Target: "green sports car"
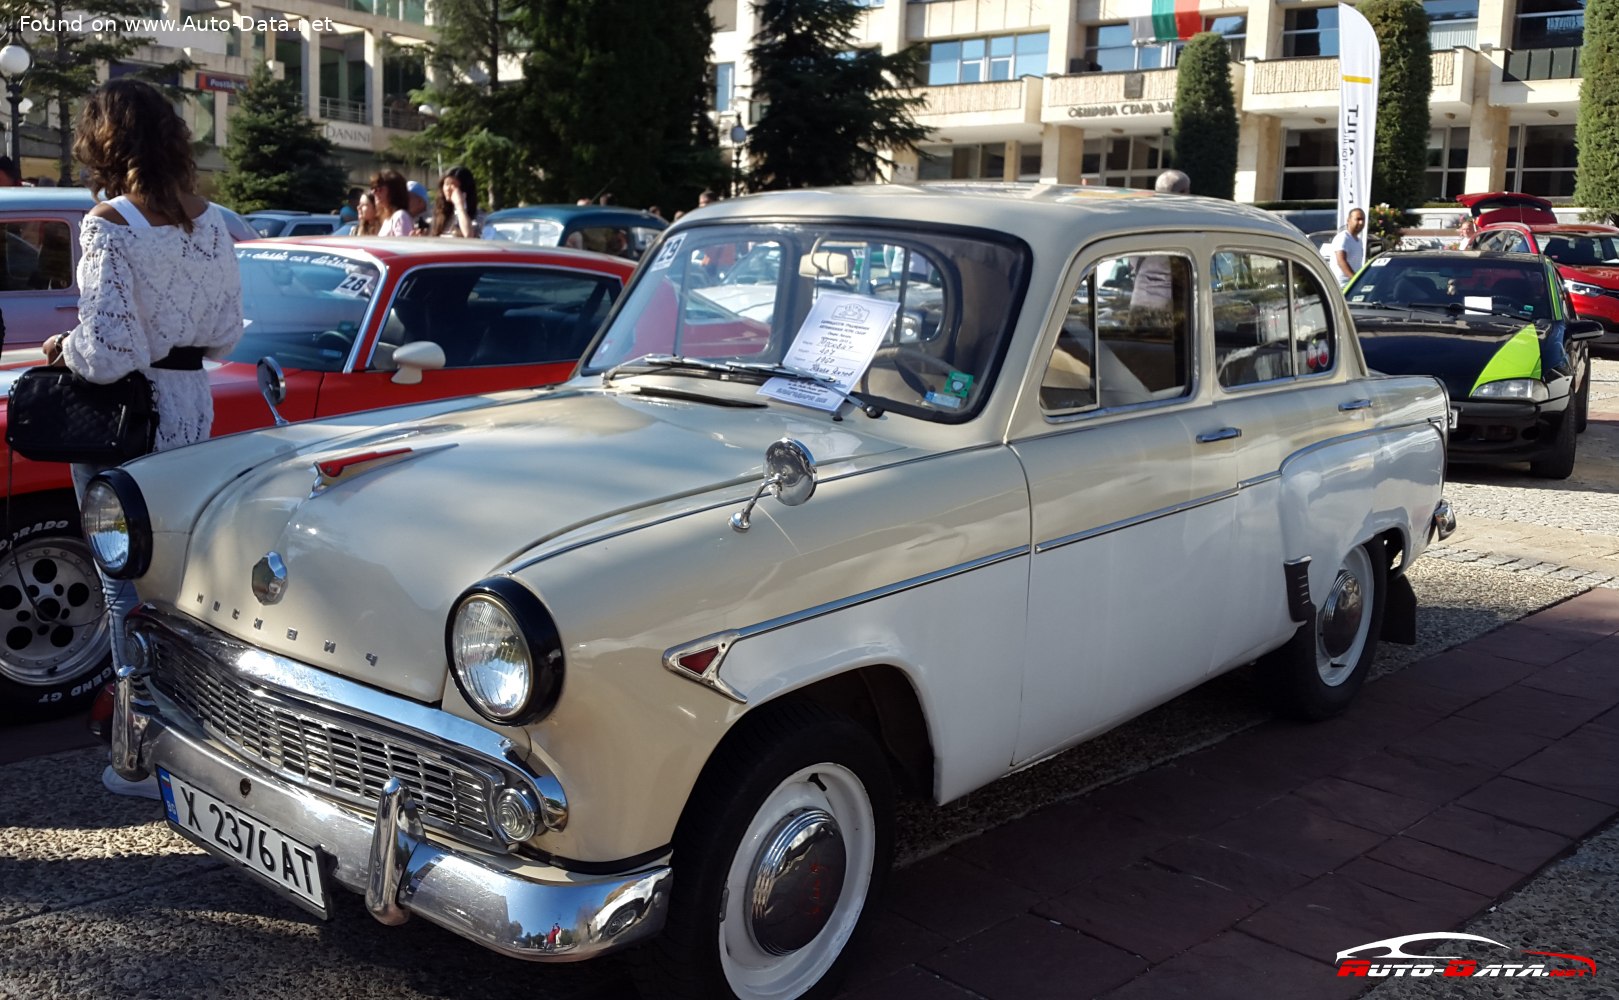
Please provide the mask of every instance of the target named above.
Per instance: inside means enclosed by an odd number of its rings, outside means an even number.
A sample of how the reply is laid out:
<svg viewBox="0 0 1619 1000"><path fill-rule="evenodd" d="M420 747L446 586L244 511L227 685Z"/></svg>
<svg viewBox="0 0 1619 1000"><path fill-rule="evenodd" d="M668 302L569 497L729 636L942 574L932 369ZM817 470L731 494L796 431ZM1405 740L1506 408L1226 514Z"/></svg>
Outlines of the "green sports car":
<svg viewBox="0 0 1619 1000"><path fill-rule="evenodd" d="M1445 383L1458 419L1449 441L1451 462L1528 462L1533 475L1563 480L1573 472L1578 432L1584 431L1589 395L1589 342L1602 336L1600 324L1577 318L1554 264L1544 257L1518 253L1466 251L1389 252L1370 261L1345 289L1369 368L1391 374L1432 374Z"/></svg>

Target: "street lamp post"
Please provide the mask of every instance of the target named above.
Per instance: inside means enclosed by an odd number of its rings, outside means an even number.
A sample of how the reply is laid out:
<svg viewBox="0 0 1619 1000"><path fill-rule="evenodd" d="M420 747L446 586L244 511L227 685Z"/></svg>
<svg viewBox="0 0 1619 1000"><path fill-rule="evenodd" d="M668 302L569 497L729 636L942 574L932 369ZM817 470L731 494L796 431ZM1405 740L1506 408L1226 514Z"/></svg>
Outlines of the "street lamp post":
<svg viewBox="0 0 1619 1000"><path fill-rule="evenodd" d="M731 195L734 197L742 193L743 188L741 180L741 161L748 134L747 130L739 119L732 127L730 131L730 137L733 147L733 174Z"/></svg>
<svg viewBox="0 0 1619 1000"><path fill-rule="evenodd" d="M11 131L10 156L20 171L21 165L20 127L22 94L22 80L32 66L32 53L20 40L12 40L0 49L0 77L4 77L11 111L10 126Z"/></svg>

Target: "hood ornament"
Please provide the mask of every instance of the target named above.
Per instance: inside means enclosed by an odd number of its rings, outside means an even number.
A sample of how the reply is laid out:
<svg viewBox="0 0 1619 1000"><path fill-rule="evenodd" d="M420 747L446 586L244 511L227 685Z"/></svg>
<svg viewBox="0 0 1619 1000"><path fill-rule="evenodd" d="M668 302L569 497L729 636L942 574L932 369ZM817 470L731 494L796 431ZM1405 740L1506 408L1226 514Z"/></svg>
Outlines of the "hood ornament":
<svg viewBox="0 0 1619 1000"><path fill-rule="evenodd" d="M270 551L254 565L252 572L252 591L261 604L271 605L279 602L285 594L288 577L287 571L283 558L276 551Z"/></svg>

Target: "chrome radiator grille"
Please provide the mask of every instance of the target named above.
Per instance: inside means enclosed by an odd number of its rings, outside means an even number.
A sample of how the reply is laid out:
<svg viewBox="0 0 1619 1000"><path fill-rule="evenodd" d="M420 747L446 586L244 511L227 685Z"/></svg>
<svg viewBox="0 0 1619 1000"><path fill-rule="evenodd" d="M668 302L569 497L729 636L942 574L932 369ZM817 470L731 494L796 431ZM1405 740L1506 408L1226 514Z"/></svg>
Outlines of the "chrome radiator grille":
<svg viewBox="0 0 1619 1000"><path fill-rule="evenodd" d="M177 704L212 736L247 758L301 786L353 804L374 805L386 780L396 776L410 791L421 808L424 823L464 837L490 842L498 840L491 826L488 805L492 797L490 777L458 761L416 746L400 735L357 725L354 721L333 717L285 696L258 690L194 649L163 636L153 641L150 685Z"/></svg>

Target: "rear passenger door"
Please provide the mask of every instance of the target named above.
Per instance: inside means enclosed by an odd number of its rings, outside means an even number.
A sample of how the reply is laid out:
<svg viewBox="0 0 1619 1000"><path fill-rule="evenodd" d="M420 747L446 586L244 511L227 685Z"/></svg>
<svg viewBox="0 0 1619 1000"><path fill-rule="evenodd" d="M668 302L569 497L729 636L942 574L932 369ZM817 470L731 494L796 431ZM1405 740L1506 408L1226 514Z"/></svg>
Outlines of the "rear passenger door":
<svg viewBox="0 0 1619 1000"><path fill-rule="evenodd" d="M1030 490L1033 547L1020 729L1014 762L1032 759L1108 727L1201 681L1216 655L1209 636L1217 631L1233 581L1226 575L1233 519L1233 436L1208 406L1198 274L1206 265L1188 251L1164 249L1165 239L1112 241L1078 261L1068 283L1061 327L1035 360L1041 370L1037 419L1020 418L1012 446L1023 465Z"/></svg>
<svg viewBox="0 0 1619 1000"><path fill-rule="evenodd" d="M318 410L324 415L422 400L554 384L569 378L581 354L621 293L620 279L600 272L549 267L498 265L424 265L406 272L371 322L379 330L362 350L359 370L326 378ZM436 344L445 352L445 368L426 371L420 383L409 385L391 381L398 368L392 354L402 346L424 341Z"/></svg>

